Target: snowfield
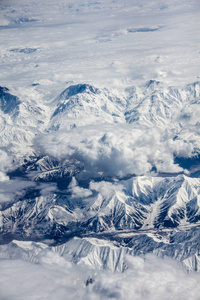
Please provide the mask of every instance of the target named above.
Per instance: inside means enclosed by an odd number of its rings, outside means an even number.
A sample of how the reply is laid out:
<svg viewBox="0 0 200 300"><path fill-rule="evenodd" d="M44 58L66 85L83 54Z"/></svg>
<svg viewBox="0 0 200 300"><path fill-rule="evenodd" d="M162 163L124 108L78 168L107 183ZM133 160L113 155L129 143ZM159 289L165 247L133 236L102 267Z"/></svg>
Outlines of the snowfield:
<svg viewBox="0 0 200 300"><path fill-rule="evenodd" d="M40 0L1 0L0 7L0 203L0 300L67 299L136 299L140 300L175 299L199 300L200 242L200 56L200 3L195 0L138 1L134 0L75 0Z"/></svg>

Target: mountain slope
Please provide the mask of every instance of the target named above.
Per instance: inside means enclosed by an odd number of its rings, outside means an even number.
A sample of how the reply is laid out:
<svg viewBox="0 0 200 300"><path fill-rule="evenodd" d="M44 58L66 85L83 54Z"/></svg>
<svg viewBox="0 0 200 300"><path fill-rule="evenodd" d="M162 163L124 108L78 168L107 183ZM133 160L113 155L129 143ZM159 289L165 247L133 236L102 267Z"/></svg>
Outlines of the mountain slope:
<svg viewBox="0 0 200 300"><path fill-rule="evenodd" d="M151 81L143 86L112 90L97 88L87 84L71 85L51 102L39 105L32 101L24 100L10 94L7 88L1 88L1 117L4 123L1 133L2 146L6 153L10 144L9 153L13 156L13 161L2 167L5 182L2 186L2 195L0 217L1 244L11 243L7 245L12 248L12 240L41 242L51 245L55 251L66 247L66 253L70 253L76 262L83 261L94 267L124 271L126 254L139 255L152 252L160 256L170 256L183 262L188 269L199 270L198 243L195 236L199 234L200 214L199 143L198 118L199 96L199 83L195 83L180 89L164 86L161 82Z"/></svg>

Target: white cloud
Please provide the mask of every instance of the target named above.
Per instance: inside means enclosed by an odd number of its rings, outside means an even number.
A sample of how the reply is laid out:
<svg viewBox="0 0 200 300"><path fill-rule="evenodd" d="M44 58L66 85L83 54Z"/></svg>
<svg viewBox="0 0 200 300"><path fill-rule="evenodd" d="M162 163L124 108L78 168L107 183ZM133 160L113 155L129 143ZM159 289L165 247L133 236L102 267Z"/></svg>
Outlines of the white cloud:
<svg viewBox="0 0 200 300"><path fill-rule="evenodd" d="M116 191L120 191L123 190L123 186L121 184L117 183L116 185L109 182L102 181L100 182L95 182L91 181L90 184L90 188L91 190L99 192L102 196L103 197L109 197L114 194L115 194Z"/></svg>
<svg viewBox="0 0 200 300"><path fill-rule="evenodd" d="M0 182L0 208L3 203L13 202L20 198L20 197L24 195L25 191L30 188L32 188L36 186L36 183L34 182L19 180L15 179L17 180L7 180Z"/></svg>
<svg viewBox="0 0 200 300"><path fill-rule="evenodd" d="M61 160L74 158L84 163L86 171L93 176L118 176L122 177L128 174L133 174L140 175L149 172L155 166L159 172L179 172L183 170L178 165L174 164L174 155L183 156L191 156L194 149L191 142L173 140L173 135L164 136L162 130L154 128L146 129L141 129L135 128L131 125L127 124L102 124L104 125L88 126L65 132L61 130L47 135L42 139L38 139L37 144L39 143L45 154L47 154Z"/></svg>
<svg viewBox="0 0 200 300"><path fill-rule="evenodd" d="M199 300L200 289L199 285L200 275L196 273L188 274L179 263L167 258L163 259L158 258L153 255L148 255L144 258L127 256L128 269L122 273L113 273L108 270L94 270L83 264L79 265L75 265L70 262L69 258L64 259L57 253L46 250L41 253L39 262L36 264L21 260L4 260L0 261L0 294L3 300L19 299L22 300L56 300L73 300L77 299L90 300L123 299L152 300L166 300L170 299L179 300ZM93 283L86 287L85 283L89 277L93 279Z"/></svg>
<svg viewBox="0 0 200 300"><path fill-rule="evenodd" d="M1 181L5 181L9 180L9 177L2 172L0 172L0 183Z"/></svg>
<svg viewBox="0 0 200 300"><path fill-rule="evenodd" d="M56 190L57 192L57 187L56 183L47 184L45 183L39 183L41 184L37 187L40 189L40 194L43 196L47 196L54 193Z"/></svg>
<svg viewBox="0 0 200 300"><path fill-rule="evenodd" d="M162 300L172 299L176 300L180 299L185 300L189 299L196 300L199 298L200 289L198 286L199 274L187 274L183 269L180 264L170 259L166 259L162 260L157 258L152 255L146 255L145 260L139 257L127 257L129 264L129 269L121 274L117 273L113 274L104 272L98 273L98 278L93 285L89 286L85 299L92 300L121 299L125 299L130 300L134 299L141 300L157 300L164 299Z"/></svg>
<svg viewBox="0 0 200 300"><path fill-rule="evenodd" d="M92 192L88 189L83 188L78 186L75 177L73 177L71 182L68 187L70 192L72 193L71 197L74 198L85 198L90 196L91 194L92 196Z"/></svg>
<svg viewBox="0 0 200 300"><path fill-rule="evenodd" d="M5 174L7 170L8 170L10 166L11 168L12 160L10 156L8 156L8 155L5 151L0 149L0 163L1 161L0 166L0 183L1 181L5 181L9 180L9 177Z"/></svg>

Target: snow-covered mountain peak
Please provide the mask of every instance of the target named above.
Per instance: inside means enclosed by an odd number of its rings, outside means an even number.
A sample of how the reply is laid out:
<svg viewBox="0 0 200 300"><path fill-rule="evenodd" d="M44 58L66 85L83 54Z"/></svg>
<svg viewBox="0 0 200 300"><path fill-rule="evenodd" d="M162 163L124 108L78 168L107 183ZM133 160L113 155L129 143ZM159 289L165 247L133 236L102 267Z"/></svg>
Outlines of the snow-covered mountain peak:
<svg viewBox="0 0 200 300"><path fill-rule="evenodd" d="M124 122L124 118L123 114L124 108L124 100L122 96L122 102L114 92L114 94L106 89L98 89L90 85L86 84L81 84L75 85L69 87L62 93L56 98L55 102L57 105L52 115L50 123L50 129L69 129L95 123L120 123Z"/></svg>
<svg viewBox="0 0 200 300"><path fill-rule="evenodd" d="M58 101L66 100L71 97L76 95L85 93L90 94L88 93L98 94L100 91L96 88L88 84L78 84L76 85L72 85L70 86L61 93L55 101L57 100Z"/></svg>

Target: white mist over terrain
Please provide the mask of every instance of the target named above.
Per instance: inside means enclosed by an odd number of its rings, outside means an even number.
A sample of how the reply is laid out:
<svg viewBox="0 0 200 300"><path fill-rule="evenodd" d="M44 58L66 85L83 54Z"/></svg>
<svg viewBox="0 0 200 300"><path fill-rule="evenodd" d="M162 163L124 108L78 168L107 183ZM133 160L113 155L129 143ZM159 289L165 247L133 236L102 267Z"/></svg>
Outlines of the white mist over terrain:
<svg viewBox="0 0 200 300"><path fill-rule="evenodd" d="M1 85L15 88L30 99L31 95L35 99L39 98L38 89L44 92L48 100L52 94L62 90L67 81L101 84L111 86L126 85L153 79L164 81L172 85L190 83L196 81L199 75L199 4L197 0L188 1L172 0L162 1L123 1L119 0L113 1L52 1L19 1L1 1L1 45ZM31 83L39 83L41 87L31 88Z"/></svg>
<svg viewBox="0 0 200 300"><path fill-rule="evenodd" d="M148 0L58 0L1 0L0 5L0 232L0 300L91 299L127 299L147 300L170 299L199 300L200 242L200 38L200 2L196 0Z"/></svg>
<svg viewBox="0 0 200 300"><path fill-rule="evenodd" d="M136 299L140 300L151 299L157 300L162 299L179 299L179 297L184 300L191 299L198 300L200 291L199 284L200 274L186 274L180 265L170 260L162 260L149 255L144 259L137 257L127 257L129 264L129 269L123 273L114 273L90 269L83 265L77 266L62 258L54 253L48 253L40 259L39 264L35 264L22 260L13 260L12 263L6 259L0 262L1 270L0 283L3 287L1 290L1 299L18 299L22 300L33 299L48 299L52 300L57 299L83 299L87 300L122 299ZM93 278L94 282L86 287L85 284L89 278Z"/></svg>

